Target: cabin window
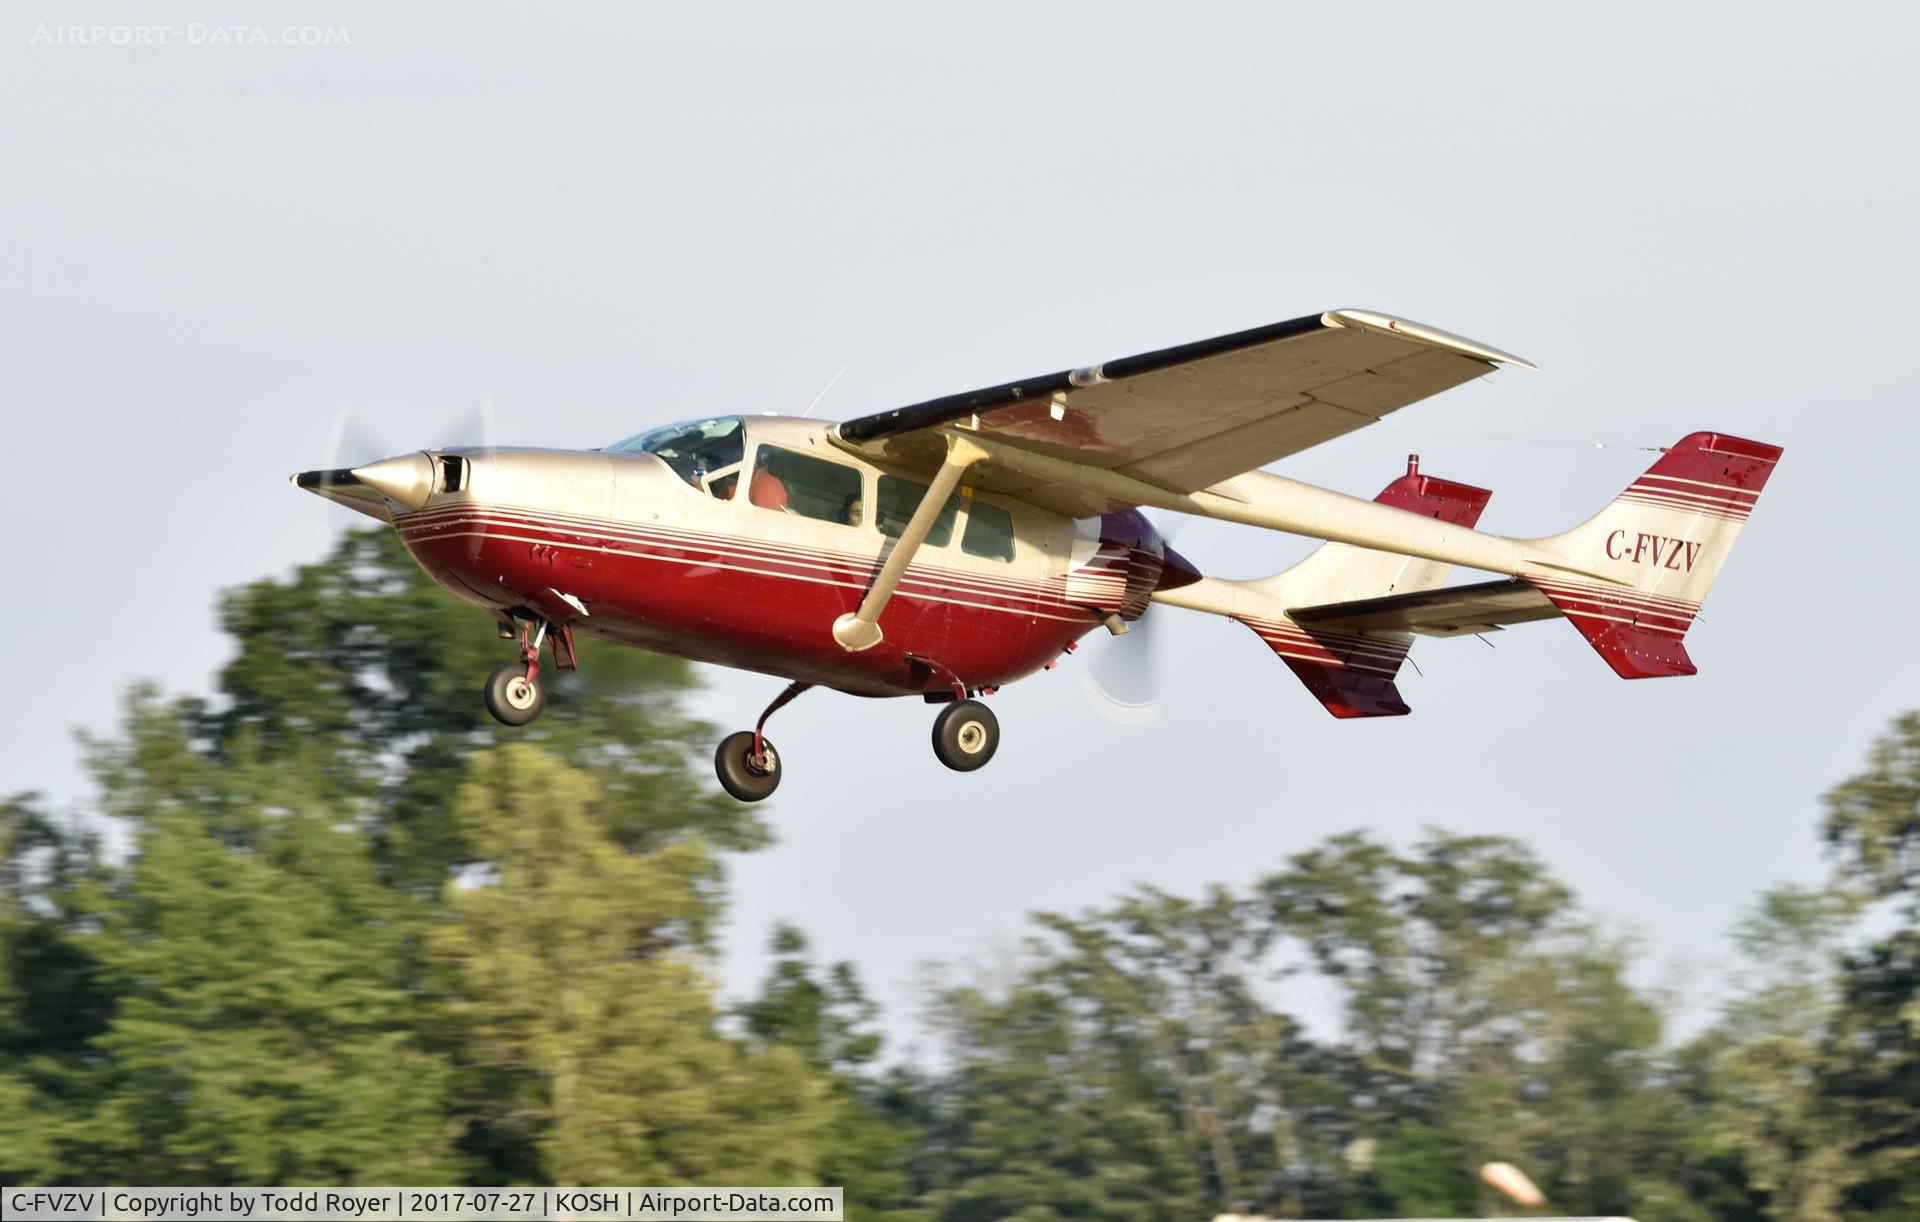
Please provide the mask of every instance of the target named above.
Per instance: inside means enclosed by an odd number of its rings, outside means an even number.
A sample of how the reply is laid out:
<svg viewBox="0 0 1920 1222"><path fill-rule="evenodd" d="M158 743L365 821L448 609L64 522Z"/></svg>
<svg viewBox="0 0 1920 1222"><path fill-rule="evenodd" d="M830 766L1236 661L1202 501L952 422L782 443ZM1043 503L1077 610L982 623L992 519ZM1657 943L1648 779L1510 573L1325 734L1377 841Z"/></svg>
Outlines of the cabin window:
<svg viewBox="0 0 1920 1222"><path fill-rule="evenodd" d="M891 537L899 537L928 491L927 485L889 475L883 475L878 478L875 522L882 534ZM960 504L959 497L950 497L942 511L935 519L924 541L926 546L943 547L950 543Z"/></svg>
<svg viewBox="0 0 1920 1222"><path fill-rule="evenodd" d="M966 526L962 538L962 550L969 555L1009 562L1014 559L1014 531L1011 515L1004 509L974 500L970 504Z"/></svg>
<svg viewBox="0 0 1920 1222"><path fill-rule="evenodd" d="M778 447L764 445L759 448L748 488L748 499L755 507L843 525L858 525L862 519L862 476L858 469Z"/></svg>
<svg viewBox="0 0 1920 1222"><path fill-rule="evenodd" d="M657 455L681 478L696 488L705 487L711 494L722 499L730 498L737 479L721 476L731 468L737 468L744 458L743 420L739 417L719 417L671 425L627 438L606 448L609 453L645 452Z"/></svg>

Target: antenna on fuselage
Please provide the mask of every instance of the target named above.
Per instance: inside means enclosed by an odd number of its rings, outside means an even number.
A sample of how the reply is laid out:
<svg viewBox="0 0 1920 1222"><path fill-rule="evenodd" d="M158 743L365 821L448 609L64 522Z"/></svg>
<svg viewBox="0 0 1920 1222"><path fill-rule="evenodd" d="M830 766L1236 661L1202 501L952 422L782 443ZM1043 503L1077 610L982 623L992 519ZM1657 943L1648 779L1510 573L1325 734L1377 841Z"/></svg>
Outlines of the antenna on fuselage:
<svg viewBox="0 0 1920 1222"><path fill-rule="evenodd" d="M848 364L844 364L819 392L802 415L803 419L808 418L815 409L848 368Z"/></svg>

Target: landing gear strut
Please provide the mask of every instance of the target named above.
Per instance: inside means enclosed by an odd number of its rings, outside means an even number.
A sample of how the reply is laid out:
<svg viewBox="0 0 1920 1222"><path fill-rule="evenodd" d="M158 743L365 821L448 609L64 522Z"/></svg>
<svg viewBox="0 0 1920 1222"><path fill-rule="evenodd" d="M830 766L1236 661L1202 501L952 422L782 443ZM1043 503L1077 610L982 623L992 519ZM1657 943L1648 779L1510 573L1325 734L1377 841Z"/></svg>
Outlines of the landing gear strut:
<svg viewBox="0 0 1920 1222"><path fill-rule="evenodd" d="M515 727L528 725L542 713L546 700L545 687L540 677L539 654L548 633L548 623L543 618L534 627L522 626L521 661L503 665L489 676L483 690L485 704L490 714L502 724ZM572 661L571 637L564 630L554 637L556 660L561 669L571 669L565 664ZM561 645L564 636L567 646L563 660Z"/></svg>
<svg viewBox="0 0 1920 1222"><path fill-rule="evenodd" d="M812 686L807 682L795 681L768 706L752 731L739 731L723 739L716 750L715 761L716 774L721 785L730 795L742 802L759 802L770 796L778 786L781 776L781 767L778 753L764 734L764 726L775 712Z"/></svg>

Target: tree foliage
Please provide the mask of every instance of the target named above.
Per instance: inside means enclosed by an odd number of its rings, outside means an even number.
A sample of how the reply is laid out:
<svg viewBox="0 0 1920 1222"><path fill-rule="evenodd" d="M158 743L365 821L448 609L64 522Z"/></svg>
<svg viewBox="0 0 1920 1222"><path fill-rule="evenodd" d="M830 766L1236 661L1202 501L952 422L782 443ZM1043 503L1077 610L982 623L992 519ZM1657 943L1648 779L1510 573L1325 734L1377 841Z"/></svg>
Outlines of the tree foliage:
<svg viewBox="0 0 1920 1222"><path fill-rule="evenodd" d="M1769 888L1733 933L1738 960L1712 1025L1676 1042L1632 940L1611 933L1518 841L1433 831L1404 849L1359 832L1329 837L1240 887L1183 896L1144 886L1086 913L1038 913L1020 954L931 990L928 1063L888 1063L879 1013L851 964L819 962L798 928L773 929L769 973L754 996L728 1003L715 981L727 857L768 843L759 815L718 795L700 767L711 732L679 711L685 663L591 643L537 725L504 735L481 712L478 682L512 647L423 576L387 532L350 534L325 561L230 593L220 610L234 653L208 697L171 699L134 687L118 734L86 745L98 798L72 813L25 794L0 801L0 1178L29 1183L538 1183L841 1184L852 1217L939 1221L1199 1218L1230 1211L1287 1218L1486 1214L1503 1208L1475 1171L1493 1159L1520 1165L1561 1213L1630 1214L1644 1222L1883 1222L1920 1217L1920 712L1900 718L1825 803L1828 885Z"/></svg>

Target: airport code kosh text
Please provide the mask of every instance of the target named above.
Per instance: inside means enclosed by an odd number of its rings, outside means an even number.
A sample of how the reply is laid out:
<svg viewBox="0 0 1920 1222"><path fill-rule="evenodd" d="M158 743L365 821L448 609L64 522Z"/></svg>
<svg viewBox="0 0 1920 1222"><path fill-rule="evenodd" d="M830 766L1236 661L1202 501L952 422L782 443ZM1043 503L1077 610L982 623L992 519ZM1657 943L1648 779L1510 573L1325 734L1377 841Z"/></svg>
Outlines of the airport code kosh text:
<svg viewBox="0 0 1920 1222"><path fill-rule="evenodd" d="M830 1222L842 1218L843 1192L838 1188L748 1188L650 1187L579 1189L523 1188L370 1188L366 1189L282 1188L179 1189L98 1187L65 1189L7 1189L4 1198L6 1218L23 1222L109 1222L120 1219L165 1222L235 1219L239 1222L403 1222L556 1222L560 1219L677 1222L684 1219L814 1219Z"/></svg>

